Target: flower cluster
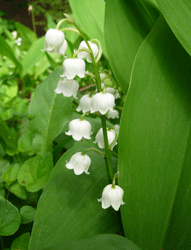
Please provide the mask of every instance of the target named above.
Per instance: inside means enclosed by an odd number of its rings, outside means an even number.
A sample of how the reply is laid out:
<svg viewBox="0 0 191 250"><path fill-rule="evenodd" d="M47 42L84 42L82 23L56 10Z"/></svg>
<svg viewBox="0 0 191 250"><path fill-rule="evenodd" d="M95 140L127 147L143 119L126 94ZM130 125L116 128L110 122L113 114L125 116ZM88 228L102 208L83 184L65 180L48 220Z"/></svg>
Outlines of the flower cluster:
<svg viewBox="0 0 191 250"><path fill-rule="evenodd" d="M81 42L78 48L74 53L73 58L65 58L62 65L63 67L63 72L55 90L54 90L56 94L62 94L66 97L70 97L72 96L77 99L77 96L80 85L75 77L84 78L87 74L93 78L95 89L84 94L79 101L79 104L76 111L83 113L80 118L70 121L69 125L69 129L65 134L72 137L74 140L78 141L86 139L91 139L92 131L92 127L90 122L83 118L87 115L97 115L113 119L119 118L119 113L115 108L115 99L119 98L119 93L116 87L107 86L105 81L110 75L99 71L94 75L86 71L86 61L94 66L100 59L102 50L99 41L94 39L90 41L84 40ZM59 30L59 24L56 29L49 29L45 36L45 41L44 50L51 53L55 52L64 56L67 49L67 41L65 40L65 36L63 32ZM111 205L117 211L123 203L123 190L113 182L113 185L107 185L104 189L100 200L102 203L102 208L107 208ZM118 131L116 127L112 127L106 128L106 121L104 117L105 129L101 128L100 129L95 136L95 142L101 150L107 147L107 150L112 150L117 143ZM65 165L67 169L73 169L76 175L80 175L84 173L89 174L88 170L91 164L91 158L85 153L91 149L88 149L83 152L76 152ZM107 158L108 155L94 148L90 148ZM110 178L115 180L115 176Z"/></svg>

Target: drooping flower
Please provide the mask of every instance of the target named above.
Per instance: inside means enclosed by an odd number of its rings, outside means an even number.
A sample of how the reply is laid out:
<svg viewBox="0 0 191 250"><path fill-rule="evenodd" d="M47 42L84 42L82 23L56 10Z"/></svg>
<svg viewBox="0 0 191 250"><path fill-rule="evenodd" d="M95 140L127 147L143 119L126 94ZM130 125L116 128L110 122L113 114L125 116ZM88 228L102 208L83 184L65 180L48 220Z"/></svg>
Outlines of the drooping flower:
<svg viewBox="0 0 191 250"><path fill-rule="evenodd" d="M69 162L66 163L66 168L70 169L74 169L74 173L77 175L79 175L83 173L84 171L87 174L89 174L88 170L90 166L91 162L91 160L89 156L85 154L84 155L80 152L75 153L72 157L71 157Z"/></svg>
<svg viewBox="0 0 191 250"><path fill-rule="evenodd" d="M42 51L46 51L52 53L52 52L56 52L60 54L64 55L67 47L67 42L65 41L65 37L63 32L55 29L50 29L46 32L45 37L45 41L44 50Z"/></svg>
<svg viewBox="0 0 191 250"><path fill-rule="evenodd" d="M91 139L90 135L92 134L91 130L91 126L90 122L87 121L83 119L84 120L77 119L73 119L69 124L69 131L64 133L66 133L66 135L70 135L72 136L74 140L79 141L83 138L87 139Z"/></svg>
<svg viewBox="0 0 191 250"><path fill-rule="evenodd" d="M73 80L70 80L66 78L62 79L58 82L56 89L54 91L58 94L62 93L65 97L75 96L74 97L74 98L78 98L76 97L79 87L79 86L78 82L72 79Z"/></svg>
<svg viewBox="0 0 191 250"><path fill-rule="evenodd" d="M86 71L85 70L85 63L82 59L78 59L78 58L73 59L69 58L71 59L65 59L63 62L63 75L62 73L61 77L67 77L67 79L73 79L76 75L80 77L80 78L84 78L85 76Z"/></svg>
<svg viewBox="0 0 191 250"><path fill-rule="evenodd" d="M107 117L112 119L119 118L119 112L116 110L109 110L108 115Z"/></svg>
<svg viewBox="0 0 191 250"><path fill-rule="evenodd" d="M105 148L104 139L103 133L103 129L101 128L96 135L94 143L97 143L100 149L101 147L101 149ZM112 129L108 130L107 128L108 145L109 143L109 145L114 141L115 137L115 131ZM117 143L116 141L112 148L113 150L113 148Z"/></svg>
<svg viewBox="0 0 191 250"><path fill-rule="evenodd" d="M97 93L92 97L91 108L91 113L98 111L103 115L107 113L107 111L112 110L115 105L115 99L113 95L109 93L105 93L99 92L101 93Z"/></svg>
<svg viewBox="0 0 191 250"><path fill-rule="evenodd" d="M119 134L119 130L120 126L117 124L113 126L116 128L116 129Z"/></svg>
<svg viewBox="0 0 191 250"><path fill-rule="evenodd" d="M91 105L92 97L91 97L87 94L83 96L80 100L78 108L76 109L78 112L81 111L84 113L90 111L91 109Z"/></svg>
<svg viewBox="0 0 191 250"><path fill-rule="evenodd" d="M103 190L101 199L98 199L99 202L102 202L102 208L105 209L111 206L112 206L114 210L118 211L120 207L120 206L124 204L123 199L124 192L122 188L117 185L116 184L113 188L111 183L110 185L109 183Z"/></svg>
<svg viewBox="0 0 191 250"><path fill-rule="evenodd" d="M106 93L111 93L115 98L116 99L120 98L119 91L111 87L107 87L106 89Z"/></svg>
<svg viewBox="0 0 191 250"><path fill-rule="evenodd" d="M92 61L91 57L89 53L85 51L81 52L79 52L77 56L79 58L83 58L85 57L88 62L91 63ZM93 52L94 57L95 59L98 53L98 46L94 43L92 43L88 41L89 44ZM85 41L82 41L79 46L78 50L81 49L86 48L84 49L88 49L88 46L87 46Z"/></svg>

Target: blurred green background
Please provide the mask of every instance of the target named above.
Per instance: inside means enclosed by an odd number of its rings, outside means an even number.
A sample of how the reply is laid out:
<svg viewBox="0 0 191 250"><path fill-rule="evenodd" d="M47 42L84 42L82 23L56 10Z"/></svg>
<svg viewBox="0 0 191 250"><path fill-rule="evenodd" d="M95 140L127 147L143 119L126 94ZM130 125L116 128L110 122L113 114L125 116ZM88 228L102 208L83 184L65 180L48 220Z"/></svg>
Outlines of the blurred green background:
<svg viewBox="0 0 191 250"><path fill-rule="evenodd" d="M0 26L5 25L11 30L15 30L14 21L19 22L28 27L32 29L36 28L36 32L39 37L43 36L45 34L46 24L46 15L47 13L51 15L54 21L56 22L62 18L64 12L69 13L71 12L69 4L69 0L41 0L43 1L35 0L0 0ZM35 27L33 26L32 21L32 11L33 13ZM33 6L31 11L29 6Z"/></svg>

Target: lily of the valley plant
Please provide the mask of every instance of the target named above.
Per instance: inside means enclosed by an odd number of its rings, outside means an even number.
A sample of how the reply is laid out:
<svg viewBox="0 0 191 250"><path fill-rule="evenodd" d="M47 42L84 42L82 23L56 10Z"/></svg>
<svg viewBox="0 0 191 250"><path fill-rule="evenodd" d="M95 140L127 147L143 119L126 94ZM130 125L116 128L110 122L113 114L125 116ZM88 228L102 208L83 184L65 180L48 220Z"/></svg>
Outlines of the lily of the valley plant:
<svg viewBox="0 0 191 250"><path fill-rule="evenodd" d="M65 167L69 169L73 169L76 175L80 175L84 173L89 174L88 170L91 164L91 158L86 154L89 150L98 153L106 159L106 170L108 173L109 181L103 190L101 201L103 210L111 206L112 206L115 211L119 210L120 206L124 204L123 197L124 192L122 188L115 184L118 174L114 174L113 165L111 156L113 148L117 144L118 130L114 127L107 128L106 123L106 117L113 119L119 118L119 114L118 110L114 109L115 105L115 99L119 98L119 93L117 88L112 86L107 86L106 79L110 76L103 71L99 71L99 61L102 54L102 50L100 42L95 39L88 41L86 37L73 20L67 14L64 19L58 23L56 29L49 29L45 36L45 42L44 51L51 52L49 53L55 52L64 56L67 48L67 43L65 39L64 30L59 30L62 23L69 23L75 26L72 28L67 28L67 30L75 31L82 37L82 41L77 49L74 53L72 58L65 58L63 61L63 72L55 90L57 94L62 94L66 97L72 97L77 98L77 94L79 89L79 84L76 77L83 78L87 75L91 76L94 83L94 90L90 91L86 87L87 91L79 101L79 105L76 110L83 113L80 118L72 120L69 124L69 129L66 135L71 136L74 140L78 141L86 139L91 139L92 131L91 133L92 124L83 117L90 115L98 115L101 119L101 127L97 133L94 143L97 143L98 147L105 150L105 152L99 150L95 148L88 149L83 152L78 152L73 155L66 164ZM93 74L86 71L86 62L92 64Z"/></svg>

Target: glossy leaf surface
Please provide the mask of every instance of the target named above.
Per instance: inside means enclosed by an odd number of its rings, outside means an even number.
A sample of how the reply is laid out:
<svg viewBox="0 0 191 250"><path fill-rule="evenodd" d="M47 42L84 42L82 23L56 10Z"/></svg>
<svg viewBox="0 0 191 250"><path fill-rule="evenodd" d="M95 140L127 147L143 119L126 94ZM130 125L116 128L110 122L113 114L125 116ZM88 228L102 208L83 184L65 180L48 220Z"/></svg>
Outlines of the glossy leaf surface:
<svg viewBox="0 0 191 250"><path fill-rule="evenodd" d="M32 147L34 153L41 154L52 150L52 143L55 138L61 131L65 123L67 122L71 115L71 98L67 98L60 94L56 94L54 91L60 78L60 74L62 73L62 69L58 69L48 76L40 85L36 90L29 106L29 115L33 118L29 124L29 131L23 134L19 141L19 145L21 146L21 150L25 150L24 147L25 140L29 147L30 151ZM31 133L36 135L32 140L31 138ZM31 139L33 144L30 146Z"/></svg>
<svg viewBox="0 0 191 250"><path fill-rule="evenodd" d="M127 203L121 207L123 224L126 236L134 242L142 249L147 250L170 249L187 249L188 242L191 242L191 218L190 214L191 204L190 194L191 188L191 174L190 167L191 161L190 152L191 134L190 136L191 96L191 87L190 83L191 61L190 57L180 44L164 20L162 17L146 39L141 46L137 55L133 70L131 83L122 115L119 139L119 183L125 191L124 200ZM166 242L172 242L165 247L165 235L167 235ZM168 228L168 222L172 227Z"/></svg>
<svg viewBox="0 0 191 250"><path fill-rule="evenodd" d="M0 235L5 236L11 235L15 233L18 229L20 224L20 217L18 209L10 202L1 196L0 197Z"/></svg>
<svg viewBox="0 0 191 250"><path fill-rule="evenodd" d="M104 21L105 9L105 5L104 1L100 0L90 0L92 1L86 0L81 0L79 4L79 2L74 0L70 0L70 5L73 12L73 15L74 19L79 26L82 31L86 33L90 39L97 39L100 41L103 48L103 52L106 56L106 52L104 38L103 34L104 30Z"/></svg>
<svg viewBox="0 0 191 250"><path fill-rule="evenodd" d="M43 249L44 250L64 250L82 250L86 249L97 250L121 250L119 249L128 250L140 250L133 242L125 238L118 235L106 234L104 235L96 235L96 236L85 239L78 240L76 241L66 242L62 244L57 245Z"/></svg>
<svg viewBox="0 0 191 250"><path fill-rule="evenodd" d="M73 171L65 168L66 161L69 161L72 155L77 152L81 152L87 148L86 146L82 146L79 148L73 148L69 150L60 158L53 171L48 184L40 198L36 212L33 230L29 249L32 250L41 249L45 248L68 241L84 238L97 234L106 233L116 233L119 228L117 216L116 212L110 208L106 210L102 209L100 202L96 201L101 197L102 189L108 184L107 175L105 167L105 163L102 157L94 152L87 152L91 159L91 165L89 169L90 174L88 175L84 173L80 176L76 176Z"/></svg>
<svg viewBox="0 0 191 250"><path fill-rule="evenodd" d="M158 12L153 2L154 1L142 1L140 0L136 1L114 0L110 0L106 2L105 25L105 38L106 48L111 67L118 83L124 93L126 93L129 85L130 77L131 72L135 56L142 42L149 32L155 23L158 17Z"/></svg>
<svg viewBox="0 0 191 250"><path fill-rule="evenodd" d="M190 34L191 26L190 18L191 14L191 1L189 0L172 0L174 1L168 0L156 0L160 10L172 30L182 45L187 51L191 56L191 32Z"/></svg>

